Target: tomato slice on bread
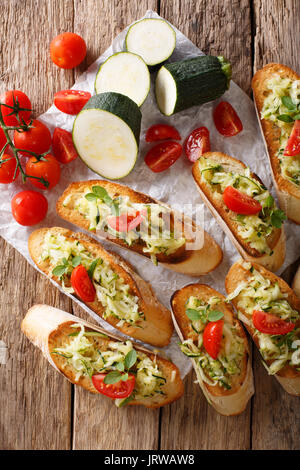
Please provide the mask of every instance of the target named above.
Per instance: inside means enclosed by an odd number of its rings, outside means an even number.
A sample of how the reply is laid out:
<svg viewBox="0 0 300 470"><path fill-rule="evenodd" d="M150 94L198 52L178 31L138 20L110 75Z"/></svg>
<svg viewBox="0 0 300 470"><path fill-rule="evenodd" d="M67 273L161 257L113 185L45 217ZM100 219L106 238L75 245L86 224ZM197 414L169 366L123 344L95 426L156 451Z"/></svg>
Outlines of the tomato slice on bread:
<svg viewBox="0 0 300 470"><path fill-rule="evenodd" d="M75 292L82 301L87 302L92 302L95 300L96 292L93 284L90 278L86 269L83 265L79 265L72 270L71 279L71 284Z"/></svg>
<svg viewBox="0 0 300 470"><path fill-rule="evenodd" d="M125 398L131 395L134 389L135 383L135 376L129 372L127 380L120 380L113 384L105 384L104 380L107 374L103 373L99 373L92 376L92 381L95 388L102 394L114 399L118 399Z"/></svg>
<svg viewBox="0 0 300 470"><path fill-rule="evenodd" d="M286 149L285 147L284 154L286 156L295 156L299 154L300 154L300 121L299 119L294 122L294 125L291 133L287 142Z"/></svg>
<svg viewBox="0 0 300 470"><path fill-rule="evenodd" d="M224 320L220 319L220 320L213 322L209 322L206 326L203 333L203 345L208 354L214 359L216 360L220 351L223 332Z"/></svg>
<svg viewBox="0 0 300 470"><path fill-rule="evenodd" d="M224 191L222 196L225 204L230 210L239 214L246 215L254 215L258 213L262 210L262 206L258 201L251 197L243 193L232 186L227 186Z"/></svg>
<svg viewBox="0 0 300 470"><path fill-rule="evenodd" d="M142 223L144 219L147 215L147 210L141 210L143 211L139 211L134 215L123 214L119 216L112 216L107 219L107 222L110 227L115 230L119 232L128 232L135 229L137 227Z"/></svg>
<svg viewBox="0 0 300 470"><path fill-rule="evenodd" d="M230 103L223 101L225 102L220 102L213 112L213 117L215 125L219 133L226 137L235 136L243 130L243 126L241 121L238 115L235 110Z"/></svg>
<svg viewBox="0 0 300 470"><path fill-rule="evenodd" d="M291 331L295 328L295 324L281 319L275 315L261 311L254 310L252 315L252 319L254 327L259 331L266 334L273 335L285 335Z"/></svg>

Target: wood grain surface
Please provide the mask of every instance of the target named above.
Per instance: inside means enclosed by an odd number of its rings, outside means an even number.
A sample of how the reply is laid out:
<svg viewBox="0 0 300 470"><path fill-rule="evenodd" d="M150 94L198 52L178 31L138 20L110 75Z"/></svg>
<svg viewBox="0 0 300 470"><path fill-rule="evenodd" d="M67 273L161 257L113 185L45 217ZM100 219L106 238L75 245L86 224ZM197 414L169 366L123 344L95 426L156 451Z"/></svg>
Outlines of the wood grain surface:
<svg viewBox="0 0 300 470"><path fill-rule="evenodd" d="M185 394L179 401L160 410L131 407L119 410L107 399L93 395L71 385L55 372L42 356L21 334L19 325L28 307L37 302L50 304L91 320L83 310L60 293L10 246L0 239L0 338L8 347L8 362L0 367L0 449L246 449L299 449L299 399L286 395L273 377L268 377L256 351L254 363L256 394L244 413L238 417L225 418L217 414L206 402L196 384L193 371L185 380ZM249 94L253 71L270 61L279 61L299 70L299 44L300 20L298 0L183 0L109 0L1 0L0 5L0 90L15 88L23 89L33 100L36 116L50 106L55 91L69 87L80 74L108 47L112 40L127 24L143 15L147 9L156 10L185 34L206 53L226 55L233 64L233 79ZM85 61L73 71L64 71L52 65L47 47L55 35L65 31L73 31L83 36L87 42L88 52ZM290 277L294 267L285 274Z"/></svg>

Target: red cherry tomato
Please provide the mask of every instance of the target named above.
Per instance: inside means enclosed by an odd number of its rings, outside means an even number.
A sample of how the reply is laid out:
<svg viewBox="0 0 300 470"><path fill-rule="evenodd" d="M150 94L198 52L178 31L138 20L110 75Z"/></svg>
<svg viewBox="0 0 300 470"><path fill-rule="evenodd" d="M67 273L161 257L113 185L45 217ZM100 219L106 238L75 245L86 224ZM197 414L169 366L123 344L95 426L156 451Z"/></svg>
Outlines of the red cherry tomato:
<svg viewBox="0 0 300 470"><path fill-rule="evenodd" d="M10 108L2 105L1 110L3 118L5 125L10 126L17 126L24 122L28 123L30 119L32 107L29 99L26 94L21 91L17 90L13 90L11 91L7 91L0 96L0 102L7 105L11 106L15 106L16 103L19 108L23 108L26 110L20 110L18 115L19 121L15 115L8 116L13 110Z"/></svg>
<svg viewBox="0 0 300 470"><path fill-rule="evenodd" d="M78 154L74 146L71 133L65 130L57 127L54 131L53 136L52 146L54 155L56 159L60 162L64 164L70 163L72 161L77 158Z"/></svg>
<svg viewBox="0 0 300 470"><path fill-rule="evenodd" d="M14 196L11 202L12 212L13 216L17 222L21 225L26 226L30 226L35 225L42 221L45 217L47 213L48 207L48 203L46 198L41 194L35 191L27 190L19 193Z"/></svg>
<svg viewBox="0 0 300 470"><path fill-rule="evenodd" d="M185 141L184 146L185 153L187 157L191 162L195 162L199 157L205 153L210 151L210 145L209 132L206 127L201 127L192 131Z"/></svg>
<svg viewBox="0 0 300 470"><path fill-rule="evenodd" d="M55 64L61 68L66 69L71 69L75 67L81 63L84 59L86 55L86 44L82 37L74 33L67 32L59 35L55 37L52 41L50 45L50 53L51 59Z"/></svg>
<svg viewBox="0 0 300 470"><path fill-rule="evenodd" d="M35 178L28 178L32 184L38 188L43 189L51 189L59 182L61 171L59 163L53 155L49 154L39 161L35 157L31 157L28 161L26 165L26 173L31 176L39 178L43 178L50 184L46 187L42 182Z"/></svg>
<svg viewBox="0 0 300 470"><path fill-rule="evenodd" d="M166 140L168 139L181 140L181 137L177 129L172 126L164 124L158 124L150 127L147 131L146 136L145 138L146 142L152 142Z"/></svg>
<svg viewBox="0 0 300 470"><path fill-rule="evenodd" d="M295 328L295 324L290 322L285 321L281 319L275 315L271 314L261 311L253 311L252 319L254 327L259 331L271 335L285 335L291 331Z"/></svg>
<svg viewBox="0 0 300 470"><path fill-rule="evenodd" d="M203 333L203 343L204 347L207 352L213 359L217 359L217 357L220 351L224 322L222 319L215 322L209 322L206 326Z"/></svg>
<svg viewBox="0 0 300 470"><path fill-rule="evenodd" d="M145 162L150 169L154 172L160 172L164 171L174 164L177 159L181 156L182 152L182 147L179 143L175 142L163 142L156 145L149 150L145 157Z"/></svg>
<svg viewBox="0 0 300 470"><path fill-rule="evenodd" d="M15 131L14 134L14 143L17 148L24 150L21 154L27 157L31 157L31 155L25 151L27 150L39 154L41 154L49 150L51 146L51 134L47 126L41 122L37 120L33 120L32 125L33 127L26 131L21 132Z"/></svg>
<svg viewBox="0 0 300 470"><path fill-rule="evenodd" d="M144 219L143 217L147 216L147 210L142 210L144 211L138 212L134 215L123 214L119 216L112 216L107 219L107 222L110 227L115 230L119 232L128 232L135 229L135 228L141 224Z"/></svg>
<svg viewBox="0 0 300 470"><path fill-rule="evenodd" d="M0 128L0 151L2 150L7 141L6 137L2 128Z"/></svg>
<svg viewBox="0 0 300 470"><path fill-rule="evenodd" d="M223 194L223 200L226 206L231 210L239 214L246 215L253 215L258 213L262 210L262 206L258 201L251 197L243 193L235 188L231 186L227 186Z"/></svg>
<svg viewBox="0 0 300 470"><path fill-rule="evenodd" d="M0 161L0 183L2 183L6 184L10 183L16 179L19 173L19 167L16 172L16 176L14 178L17 163L15 158L7 154L3 154L2 158Z"/></svg>
<svg viewBox="0 0 300 470"><path fill-rule="evenodd" d="M296 120L293 127L292 131L287 142L286 149L285 147L284 155L291 156L295 156L299 154L300 154L300 120Z"/></svg>
<svg viewBox="0 0 300 470"><path fill-rule="evenodd" d="M239 133L243 130L243 126L241 121L239 117L234 109L230 103L226 102L220 102L214 111L213 116L214 122L217 129L219 133L226 137L234 136Z"/></svg>
<svg viewBox="0 0 300 470"><path fill-rule="evenodd" d="M114 399L123 398L130 396L134 389L135 383L135 376L129 372L128 376L128 380L125 381L121 380L119 382L112 384L104 384L104 380L107 374L101 373L92 376L92 381L95 388L102 394Z"/></svg>
<svg viewBox="0 0 300 470"><path fill-rule="evenodd" d="M61 111L67 114L71 115L75 115L79 113L87 102L88 102L91 97L91 93L83 91L77 90L63 90L58 92L54 96L54 103L57 108Z"/></svg>
<svg viewBox="0 0 300 470"><path fill-rule="evenodd" d="M83 265L79 265L72 271L71 278L71 284L76 293L79 298L85 302L92 302L95 300L96 292L93 284L90 278L86 269Z"/></svg>

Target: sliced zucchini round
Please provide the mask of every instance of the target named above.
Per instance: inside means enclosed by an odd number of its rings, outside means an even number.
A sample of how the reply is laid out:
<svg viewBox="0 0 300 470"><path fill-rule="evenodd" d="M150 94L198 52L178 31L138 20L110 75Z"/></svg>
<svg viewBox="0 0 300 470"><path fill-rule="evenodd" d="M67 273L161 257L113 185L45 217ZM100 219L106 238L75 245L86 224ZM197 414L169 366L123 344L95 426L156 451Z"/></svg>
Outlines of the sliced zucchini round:
<svg viewBox="0 0 300 470"><path fill-rule="evenodd" d="M127 51L140 55L148 66L153 66L159 64L165 61L170 57L174 50L176 45L176 35L173 29L165 20L152 18L147 18L134 23L128 30L125 40L125 46Z"/></svg>
<svg viewBox="0 0 300 470"><path fill-rule="evenodd" d="M73 126L73 139L74 145L80 157L88 167L96 173L108 179L119 179L124 177L131 172L137 159L141 121L141 113L139 108L136 103L126 96L118 93L108 92L93 96L78 115L75 120Z"/></svg>
<svg viewBox="0 0 300 470"><path fill-rule="evenodd" d="M143 59L138 55L128 52L119 52L109 57L100 67L95 80L95 90L97 94L109 91L124 94L134 101L139 106L141 106L145 100L150 90L150 75L149 70Z"/></svg>

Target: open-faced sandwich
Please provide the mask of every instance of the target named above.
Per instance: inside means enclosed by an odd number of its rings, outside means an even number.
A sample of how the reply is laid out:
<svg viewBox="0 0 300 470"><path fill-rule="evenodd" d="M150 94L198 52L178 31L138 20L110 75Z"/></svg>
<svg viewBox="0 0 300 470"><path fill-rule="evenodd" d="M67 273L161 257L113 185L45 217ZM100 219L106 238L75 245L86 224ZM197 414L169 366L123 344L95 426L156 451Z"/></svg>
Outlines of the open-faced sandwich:
<svg viewBox="0 0 300 470"><path fill-rule="evenodd" d="M300 225L300 76L294 71L283 64L271 63L256 72L252 80L252 87L259 121L269 157L275 186L281 208L286 212L288 218Z"/></svg>
<svg viewBox="0 0 300 470"><path fill-rule="evenodd" d="M63 311L46 305L36 305L30 308L22 322L21 327L23 332L35 346L39 347L50 364L71 382L93 393L99 393L114 399L116 406L131 405L143 405L149 408L156 408L168 404L181 397L183 393L183 385L178 368L171 362L160 357L144 348L110 334L101 328Z"/></svg>
<svg viewBox="0 0 300 470"><path fill-rule="evenodd" d="M104 238L112 242L149 258L156 264L160 262L166 267L178 272L194 276L206 274L216 268L222 260L222 251L218 244L202 229L194 224L192 220L173 210L165 204L157 201L143 193L137 192L128 187L107 181L95 180L72 183L64 192L57 204L57 213L64 219L83 229L93 231L100 239Z"/></svg>
<svg viewBox="0 0 300 470"><path fill-rule="evenodd" d="M30 236L28 244L31 257L39 269L61 286L65 292L75 295L97 314L123 333L158 347L166 346L169 342L173 331L171 313L157 299L149 284L142 279L121 257L105 250L101 245L91 238L81 233L75 233L63 228L54 227L35 230Z"/></svg>
<svg viewBox="0 0 300 470"><path fill-rule="evenodd" d="M300 265L299 265L296 273L293 280L292 287L297 296L300 298Z"/></svg>
<svg viewBox="0 0 300 470"><path fill-rule="evenodd" d="M259 265L240 260L231 267L227 275L225 284L228 295L227 299L233 302L238 312L238 317L243 323L252 337L263 358L263 363L270 374L275 376L285 390L292 395L300 396L300 300L284 280Z"/></svg>
<svg viewBox="0 0 300 470"><path fill-rule="evenodd" d="M250 261L255 261L273 271L277 271L285 259L285 236L282 222L285 218L285 214L277 208L274 199L258 177L239 160L219 152L206 152L193 165L193 176L202 199L237 249L242 257Z"/></svg>
<svg viewBox="0 0 300 470"><path fill-rule="evenodd" d="M252 370L247 338L241 324L235 317L231 306L225 303L225 297L207 285L199 284L190 284L175 292L172 297L171 302L175 327L182 342L180 346L183 353L191 359L197 376L197 380L208 402L220 413L227 416L241 413L245 408L254 391Z"/></svg>

